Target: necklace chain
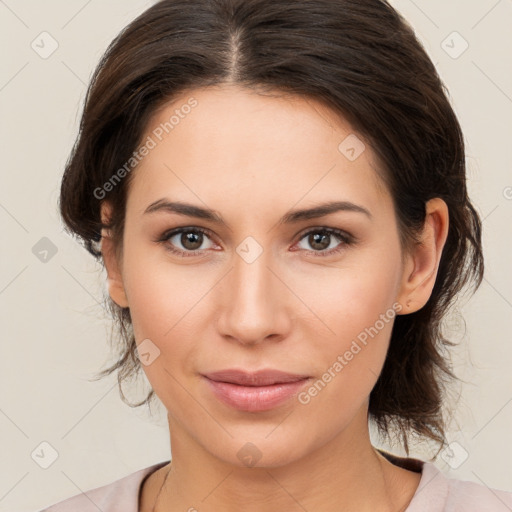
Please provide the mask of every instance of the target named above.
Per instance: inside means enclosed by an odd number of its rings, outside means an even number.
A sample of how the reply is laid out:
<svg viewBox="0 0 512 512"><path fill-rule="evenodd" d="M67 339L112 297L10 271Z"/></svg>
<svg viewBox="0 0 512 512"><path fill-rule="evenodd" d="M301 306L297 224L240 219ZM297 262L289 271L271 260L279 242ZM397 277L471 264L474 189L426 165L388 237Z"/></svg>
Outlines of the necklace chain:
<svg viewBox="0 0 512 512"><path fill-rule="evenodd" d="M154 506L153 504L152 512L155 512L156 506L160 495L166 482L168 477L170 473L172 461L169 466L169 469L161 486L159 490L155 499Z"/></svg>

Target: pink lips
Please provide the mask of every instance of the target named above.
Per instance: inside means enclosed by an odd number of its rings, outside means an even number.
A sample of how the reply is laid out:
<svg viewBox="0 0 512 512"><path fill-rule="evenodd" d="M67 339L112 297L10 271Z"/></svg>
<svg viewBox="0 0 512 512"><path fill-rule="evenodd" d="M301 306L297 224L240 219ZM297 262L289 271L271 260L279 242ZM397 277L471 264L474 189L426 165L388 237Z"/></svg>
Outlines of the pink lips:
<svg viewBox="0 0 512 512"><path fill-rule="evenodd" d="M305 384L310 376L285 373L278 370L263 370L252 373L234 369L221 371L205 374L206 381L216 396L224 403L243 411L262 411L271 409L283 403L298 392Z"/></svg>

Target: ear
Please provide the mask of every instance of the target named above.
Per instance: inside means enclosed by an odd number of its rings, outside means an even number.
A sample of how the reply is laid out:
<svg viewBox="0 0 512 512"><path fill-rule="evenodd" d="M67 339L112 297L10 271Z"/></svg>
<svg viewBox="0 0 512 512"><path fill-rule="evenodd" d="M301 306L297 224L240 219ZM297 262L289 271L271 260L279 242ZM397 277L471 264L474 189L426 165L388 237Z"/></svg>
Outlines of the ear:
<svg viewBox="0 0 512 512"><path fill-rule="evenodd" d="M424 226L420 238L420 243L414 246L405 256L400 291L397 300L402 306L401 314L412 313L422 308L430 298L436 279L443 248L448 234L449 220L449 214L447 204L440 198L434 198L426 203L426 216Z"/></svg>
<svg viewBox="0 0 512 512"><path fill-rule="evenodd" d="M105 267L107 271L108 281L108 286L109 294L112 300L121 307L128 307L128 302L122 279L121 267L115 253L113 241L111 235L110 230L106 228L102 228L101 233L101 250ZM101 204L101 217L103 225L108 225L111 217L112 208L110 202L104 201Z"/></svg>

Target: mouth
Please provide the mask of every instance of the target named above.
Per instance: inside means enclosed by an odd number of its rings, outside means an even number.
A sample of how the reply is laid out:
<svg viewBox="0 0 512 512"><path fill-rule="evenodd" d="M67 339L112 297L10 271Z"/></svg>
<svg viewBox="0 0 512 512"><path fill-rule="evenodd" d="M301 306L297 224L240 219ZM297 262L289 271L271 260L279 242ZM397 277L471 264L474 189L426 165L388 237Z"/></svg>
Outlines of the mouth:
<svg viewBox="0 0 512 512"><path fill-rule="evenodd" d="M282 405L299 392L312 377L306 375L289 373L278 370L263 370L256 372L247 372L242 370L228 369L203 375L215 397L223 403L241 411L254 412L269 410Z"/></svg>

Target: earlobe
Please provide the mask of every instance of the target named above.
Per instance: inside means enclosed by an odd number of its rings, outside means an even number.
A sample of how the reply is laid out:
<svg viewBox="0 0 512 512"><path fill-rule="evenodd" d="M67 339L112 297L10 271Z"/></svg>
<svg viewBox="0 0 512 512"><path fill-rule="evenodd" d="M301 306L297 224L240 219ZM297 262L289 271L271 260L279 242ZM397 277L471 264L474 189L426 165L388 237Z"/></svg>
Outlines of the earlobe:
<svg viewBox="0 0 512 512"><path fill-rule="evenodd" d="M449 225L449 214L447 204L440 198L434 198L426 203L426 216L420 242L406 255L405 260L400 294L397 300L403 307L400 314L406 314L414 312L422 308L429 301L436 279L443 249L447 238Z"/></svg>
<svg viewBox="0 0 512 512"><path fill-rule="evenodd" d="M125 291L122 278L122 274L116 253L112 237L108 228L102 228L101 233L101 250L106 271L107 271L108 287L109 294L112 300L118 305L123 308L128 307L128 302ZM101 217L103 225L108 225L111 214L111 205L105 201L101 205Z"/></svg>

